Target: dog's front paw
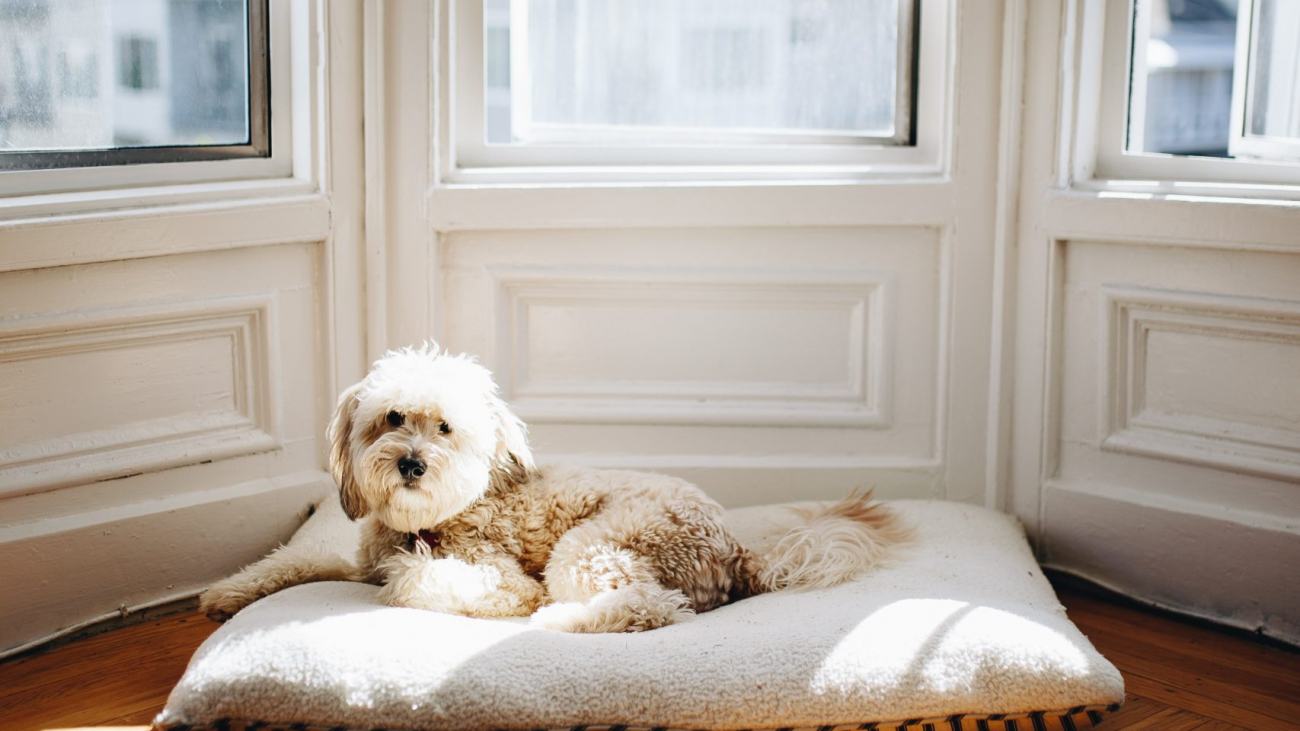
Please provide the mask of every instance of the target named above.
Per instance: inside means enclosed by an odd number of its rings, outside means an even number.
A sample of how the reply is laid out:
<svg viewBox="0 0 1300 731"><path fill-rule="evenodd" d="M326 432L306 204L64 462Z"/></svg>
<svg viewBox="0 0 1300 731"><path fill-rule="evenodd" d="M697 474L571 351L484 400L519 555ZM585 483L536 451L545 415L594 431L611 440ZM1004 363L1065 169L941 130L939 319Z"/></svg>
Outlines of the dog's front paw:
<svg viewBox="0 0 1300 731"><path fill-rule="evenodd" d="M542 607L531 616L529 622L532 626L562 632L577 632L587 619L589 612L586 605L580 602L558 602Z"/></svg>
<svg viewBox="0 0 1300 731"><path fill-rule="evenodd" d="M546 606L533 615L531 624L546 629L574 633L640 632L690 620L695 614L688 599L680 590L664 588L656 583L638 583L599 594L586 603L564 602Z"/></svg>
<svg viewBox="0 0 1300 731"><path fill-rule="evenodd" d="M227 621L239 611L258 598L256 590L251 588L244 582L236 581L236 576L216 582L199 596L199 608L206 616L214 621L221 622Z"/></svg>
<svg viewBox="0 0 1300 731"><path fill-rule="evenodd" d="M501 588L503 578L501 570L491 565L471 564L457 558L433 558L417 553L401 553L390 557L381 567L387 581L379 593L379 600L390 606L409 607L479 617L524 616L529 612L519 597Z"/></svg>

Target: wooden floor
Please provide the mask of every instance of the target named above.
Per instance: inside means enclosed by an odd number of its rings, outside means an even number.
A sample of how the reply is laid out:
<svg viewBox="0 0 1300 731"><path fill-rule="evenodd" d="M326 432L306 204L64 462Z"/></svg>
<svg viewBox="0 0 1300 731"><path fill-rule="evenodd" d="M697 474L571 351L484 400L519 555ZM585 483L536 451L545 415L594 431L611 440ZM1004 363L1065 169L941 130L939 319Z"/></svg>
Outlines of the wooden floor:
<svg viewBox="0 0 1300 731"><path fill-rule="evenodd" d="M1101 731L1120 729L1171 731L1295 730L1300 727L1300 653L1225 631L1134 606L1064 577L1054 579L1072 620L1125 675L1129 697L1124 707L1097 727ZM82 639L60 647L0 662L0 731L41 731L93 726L146 728L184 669L190 654L217 626L192 611Z"/></svg>

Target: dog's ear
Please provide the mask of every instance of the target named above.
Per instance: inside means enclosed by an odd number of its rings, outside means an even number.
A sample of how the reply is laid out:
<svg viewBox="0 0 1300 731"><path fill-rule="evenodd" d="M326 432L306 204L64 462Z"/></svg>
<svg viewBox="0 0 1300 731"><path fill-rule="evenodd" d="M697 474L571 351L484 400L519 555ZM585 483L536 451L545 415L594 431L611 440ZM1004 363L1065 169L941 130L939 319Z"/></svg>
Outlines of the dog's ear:
<svg viewBox="0 0 1300 731"><path fill-rule="evenodd" d="M358 404L357 396L362 385L358 383L344 392L340 397L330 424L327 430L327 436L330 442L330 469L339 489L340 500L345 513L354 521L369 514L369 506L361 492L353 471L351 442L354 430L353 418Z"/></svg>
<svg viewBox="0 0 1300 731"><path fill-rule="evenodd" d="M535 470L533 456L527 442L526 428L522 421L510 410L503 400L493 394L489 399L489 406L496 422L495 433L497 444L494 459L496 469L506 472L510 478L516 481L522 480Z"/></svg>

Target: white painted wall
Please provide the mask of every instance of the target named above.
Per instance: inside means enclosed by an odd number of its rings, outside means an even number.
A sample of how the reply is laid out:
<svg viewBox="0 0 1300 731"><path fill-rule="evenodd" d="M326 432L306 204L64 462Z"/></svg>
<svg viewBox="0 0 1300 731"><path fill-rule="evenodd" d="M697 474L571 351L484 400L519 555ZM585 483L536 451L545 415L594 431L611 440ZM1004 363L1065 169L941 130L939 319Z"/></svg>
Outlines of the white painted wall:
<svg viewBox="0 0 1300 731"><path fill-rule="evenodd" d="M323 428L340 383L352 382L364 371L362 281L361 8L305 1L272 4L278 155L250 178L160 187L151 166L80 172L80 184L122 185L121 175L134 176L127 188L9 198L0 203L0 587L0 654L97 617L192 593L265 553L294 531L311 499L333 488L324 467ZM69 185L68 170L57 175L3 180L9 191Z"/></svg>
<svg viewBox="0 0 1300 731"><path fill-rule="evenodd" d="M1300 643L1300 493L1300 204L1300 172L1275 165L1265 170L1237 165L1231 175L1290 182L1273 186L1215 183L1227 161L1148 159L1130 166L1107 131L1116 129L1117 89L1116 49L1125 44L1126 2L1018 3L1027 14L1020 222L1016 269L1016 328L1015 392L1010 506L1029 527L1044 562L1153 603Z"/></svg>
<svg viewBox="0 0 1300 731"><path fill-rule="evenodd" d="M473 166L486 157L458 158L453 128L478 117L450 108L452 80L465 81L449 43L476 37L449 3L397 2L371 8L382 49L368 56L367 79L376 86L367 112L370 152L387 168L368 191L372 216L381 216L387 233L369 248L386 259L368 280L385 305L385 338L372 340L371 349L436 337L448 348L477 354L495 371L506 395L528 423L540 459L663 471L690 477L727 505L839 495L857 486L875 485L882 495L983 501L988 487L985 464L995 225L997 215L1000 13L960 13L956 3L926 1L921 44L932 43L922 61L924 127L935 132L918 150L893 150L887 178L819 167L823 180L782 182L780 166L702 173L624 168L614 171L551 169L520 173ZM900 167L903 153L934 156L929 166Z"/></svg>
<svg viewBox="0 0 1300 731"><path fill-rule="evenodd" d="M361 5L300 0L292 5L288 67L291 126L261 177L206 184L179 173L174 186L0 200L0 586L0 652L109 611L190 593L266 551L292 531L309 497L327 490L322 429L336 393L386 348L430 339L482 356L527 421L541 459L658 470L690 477L727 505L836 495L868 483L886 497L933 497L987 504L1019 515L1046 562L1161 604L1295 639L1300 598L1285 572L1300 562L1296 394L1300 392L1298 210L1288 199L1143 195L1130 184L1098 183L1078 142L1095 133L1095 34L1082 21L1101 4L924 0L945 22L927 27L947 52L922 69L931 86L932 168L909 172L892 162L880 178L834 173L786 180L770 170L677 182L665 173L603 185L584 173L545 184L451 168L446 3L368 1Z"/></svg>

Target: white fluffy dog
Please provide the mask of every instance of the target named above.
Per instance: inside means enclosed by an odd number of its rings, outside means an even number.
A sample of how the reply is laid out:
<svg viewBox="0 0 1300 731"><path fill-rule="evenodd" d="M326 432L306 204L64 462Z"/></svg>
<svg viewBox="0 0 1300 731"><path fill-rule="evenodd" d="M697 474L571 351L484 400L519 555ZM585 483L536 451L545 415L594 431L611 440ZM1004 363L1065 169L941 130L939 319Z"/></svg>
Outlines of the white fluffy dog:
<svg viewBox="0 0 1300 731"><path fill-rule="evenodd" d="M287 547L208 589L200 606L213 618L225 618L261 596L308 581L349 579L381 584L380 598L387 604L484 617L532 616L536 625L574 633L652 630L745 597L786 588L836 585L870 567L905 532L886 508L858 494L806 516L804 524L783 538L769 556L759 556L738 543L724 525L722 508L689 482L663 475L534 464L524 426L499 397L490 373L468 356L446 354L434 346L390 352L376 363L366 378L342 394L329 429L331 467L345 512L352 520L366 519L356 566L316 551Z"/></svg>

